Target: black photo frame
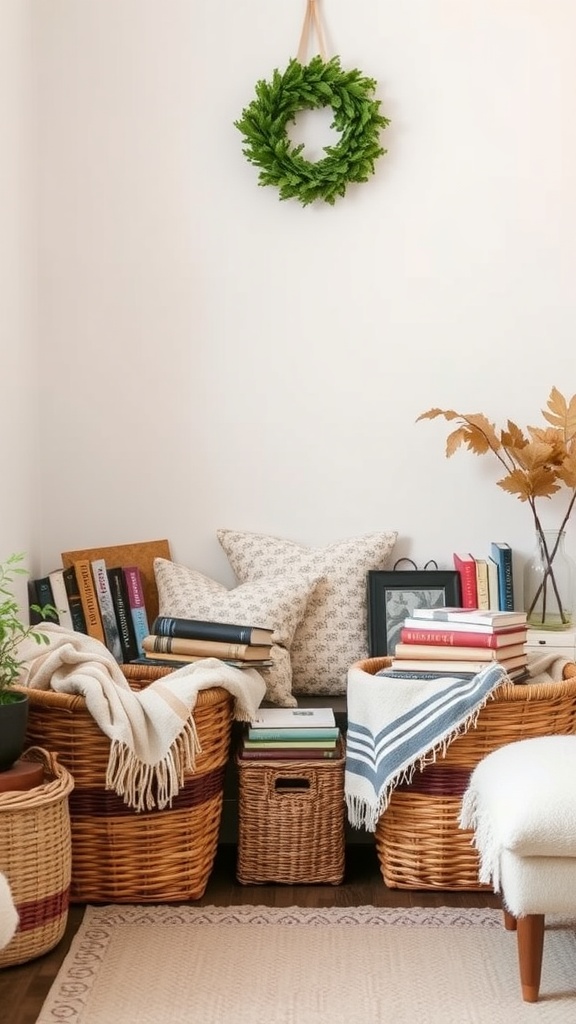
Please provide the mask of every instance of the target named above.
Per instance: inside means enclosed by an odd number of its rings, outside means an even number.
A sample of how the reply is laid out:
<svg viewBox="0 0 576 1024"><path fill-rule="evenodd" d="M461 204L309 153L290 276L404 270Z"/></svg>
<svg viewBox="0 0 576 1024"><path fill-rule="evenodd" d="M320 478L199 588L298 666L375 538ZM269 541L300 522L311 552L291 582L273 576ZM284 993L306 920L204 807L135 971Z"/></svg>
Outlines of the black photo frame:
<svg viewBox="0 0 576 1024"><path fill-rule="evenodd" d="M456 571L431 570L427 571L369 570L368 575L368 636L370 657L392 656L405 618L411 615L414 607L461 607L460 574Z"/></svg>

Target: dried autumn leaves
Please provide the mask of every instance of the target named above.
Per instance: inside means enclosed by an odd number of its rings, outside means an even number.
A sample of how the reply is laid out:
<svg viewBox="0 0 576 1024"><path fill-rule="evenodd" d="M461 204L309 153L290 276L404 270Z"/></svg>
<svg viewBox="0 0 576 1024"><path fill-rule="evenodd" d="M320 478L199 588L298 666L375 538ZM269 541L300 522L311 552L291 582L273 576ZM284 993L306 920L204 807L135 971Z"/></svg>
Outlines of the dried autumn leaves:
<svg viewBox="0 0 576 1024"><path fill-rule="evenodd" d="M550 498L564 486L571 492L568 507L559 529L564 529L572 511L576 498L576 394L568 400L554 386L542 414L548 426L540 427L528 426L523 430L509 419L505 429L499 430L482 414L464 414L451 410L431 409L419 416L417 421L442 417L449 421L456 421L458 426L446 439L446 456L450 457L463 445L476 455L494 454L505 470L505 476L496 482L499 487L531 505L537 529L540 524L536 504L537 498Z"/></svg>

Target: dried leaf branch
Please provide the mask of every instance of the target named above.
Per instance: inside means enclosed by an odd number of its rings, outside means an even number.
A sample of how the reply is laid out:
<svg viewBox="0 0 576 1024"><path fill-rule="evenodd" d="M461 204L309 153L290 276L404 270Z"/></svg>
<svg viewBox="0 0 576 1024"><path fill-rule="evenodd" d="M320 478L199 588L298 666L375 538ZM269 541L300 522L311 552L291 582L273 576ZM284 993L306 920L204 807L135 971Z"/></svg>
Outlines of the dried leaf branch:
<svg viewBox="0 0 576 1024"><path fill-rule="evenodd" d="M456 428L448 435L446 443L446 457L450 457L463 446L476 455L493 454L501 464L504 474L497 482L498 486L530 505L537 534L545 552L546 569L540 589L533 600L528 616L533 609L548 578L553 586L563 621L566 621L552 566L561 534L569 520L576 500L576 394L567 400L557 388L553 387L542 415L547 425L522 428L509 419L504 429L498 429L483 413L467 414L435 408L419 415L417 421L441 417L456 424ZM564 487L569 491L567 506L558 531L558 538L552 551L548 552L537 503L540 498L550 498Z"/></svg>

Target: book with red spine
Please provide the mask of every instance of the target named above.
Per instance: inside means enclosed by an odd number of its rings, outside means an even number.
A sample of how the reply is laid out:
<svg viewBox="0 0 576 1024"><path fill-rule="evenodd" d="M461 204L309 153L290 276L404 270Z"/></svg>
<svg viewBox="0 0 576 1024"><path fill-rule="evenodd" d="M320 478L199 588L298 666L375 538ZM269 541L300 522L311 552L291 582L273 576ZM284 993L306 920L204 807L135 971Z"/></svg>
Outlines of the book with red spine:
<svg viewBox="0 0 576 1024"><path fill-rule="evenodd" d="M515 626L492 632L463 631L444 628L446 624L442 624L442 628L417 629L404 626L401 631L400 638L401 643L417 644L425 646L436 645L486 648L493 649L510 646L526 642L527 634L526 628L520 628Z"/></svg>
<svg viewBox="0 0 576 1024"><path fill-rule="evenodd" d="M477 586L476 561L472 555L468 553L454 553L453 556L454 567L460 576L461 588L461 607L469 609L478 609Z"/></svg>

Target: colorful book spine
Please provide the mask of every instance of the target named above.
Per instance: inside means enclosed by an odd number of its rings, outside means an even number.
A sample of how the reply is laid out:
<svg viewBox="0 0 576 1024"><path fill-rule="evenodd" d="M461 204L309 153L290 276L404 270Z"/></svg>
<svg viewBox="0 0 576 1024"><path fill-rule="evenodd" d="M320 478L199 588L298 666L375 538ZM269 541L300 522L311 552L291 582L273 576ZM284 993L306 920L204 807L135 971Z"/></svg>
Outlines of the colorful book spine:
<svg viewBox="0 0 576 1024"><path fill-rule="evenodd" d="M89 559L75 561L74 566L88 634L106 645L106 640L101 618L98 600L91 569L91 563Z"/></svg>
<svg viewBox="0 0 576 1024"><path fill-rule="evenodd" d="M112 599L114 607L122 651L122 661L127 663L138 657L138 649L123 571L121 567L115 567L108 570L108 577Z"/></svg>
<svg viewBox="0 0 576 1024"><path fill-rule="evenodd" d="M87 630L86 621L83 608L74 565L71 565L63 570L63 577L66 589L72 622L72 628L76 631L86 634Z"/></svg>
<svg viewBox="0 0 576 1024"><path fill-rule="evenodd" d="M401 643L416 644L425 646L434 645L486 648L493 649L526 642L527 629L515 627L498 632L479 632L471 631L467 632L456 630L429 630L415 629L404 627L401 632Z"/></svg>
<svg viewBox="0 0 576 1024"><path fill-rule="evenodd" d="M333 728L271 729L261 729L248 727L247 735L249 740L260 741L314 740L336 740L339 735L339 731L338 727Z"/></svg>
<svg viewBox="0 0 576 1024"><path fill-rule="evenodd" d="M476 562L472 555L467 553L454 553L453 556L454 567L460 576L461 588L461 607L473 609L478 608L477 599Z"/></svg>
<svg viewBox="0 0 576 1024"><path fill-rule="evenodd" d="M502 542L493 542L491 545L491 555L498 565L499 591L499 600L500 610L505 611L514 611L514 596L513 573L512 550L509 544Z"/></svg>
<svg viewBox="0 0 576 1024"><path fill-rule="evenodd" d="M130 566L123 569L134 628L136 643L139 655L144 656L143 641L150 633L140 570L137 566Z"/></svg>

